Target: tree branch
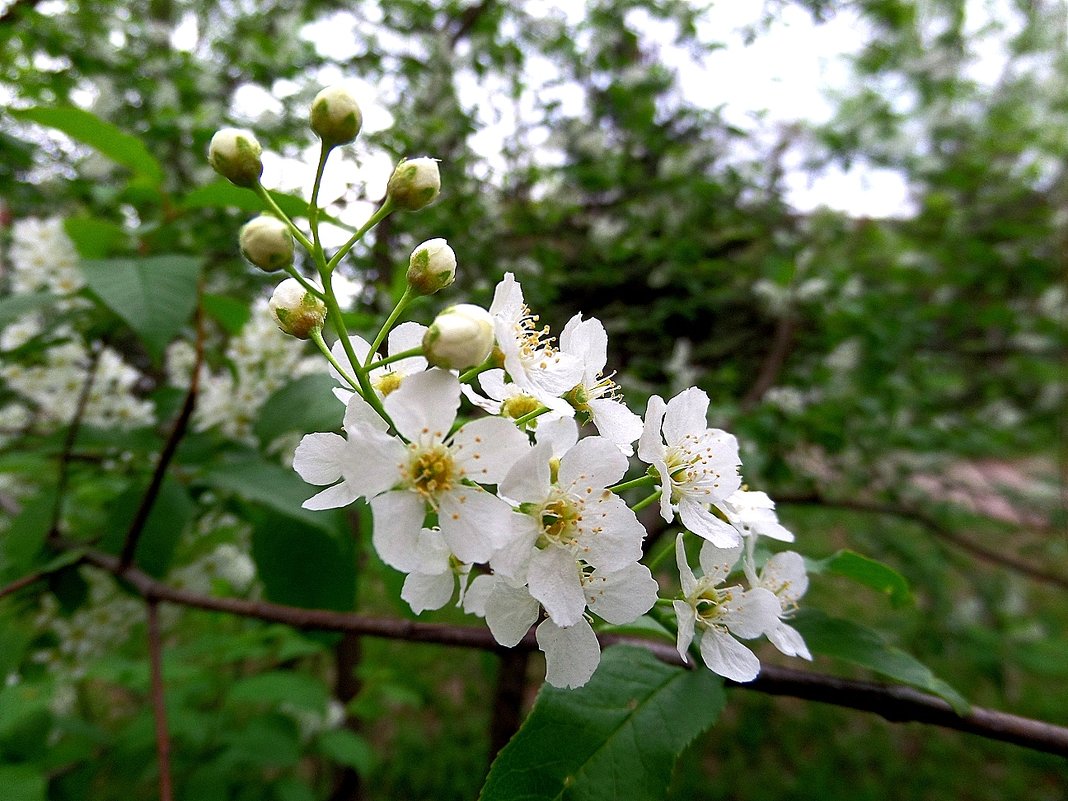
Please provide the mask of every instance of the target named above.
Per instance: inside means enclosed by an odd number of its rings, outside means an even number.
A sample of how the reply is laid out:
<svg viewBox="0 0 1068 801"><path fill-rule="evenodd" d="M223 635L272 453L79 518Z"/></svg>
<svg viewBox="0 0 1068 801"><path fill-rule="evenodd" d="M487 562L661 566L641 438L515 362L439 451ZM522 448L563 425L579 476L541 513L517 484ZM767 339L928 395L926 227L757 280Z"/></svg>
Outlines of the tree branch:
<svg viewBox="0 0 1068 801"><path fill-rule="evenodd" d="M1068 728L975 706L967 716L957 716L943 700L908 688L869 682L850 681L824 674L765 666L758 680L738 687L770 694L791 696L874 712L893 722L915 721L937 725L1054 754L1068 757ZM296 608L267 602L201 595L165 585L134 567L121 568L117 557L90 550L85 560L122 578L146 599L286 624L296 628L345 632L390 639L491 650L500 648L488 629L376 617L325 610ZM603 645L623 643L645 648L662 660L675 665L683 662L671 644L608 634L598 636ZM516 646L527 651L537 650L537 643L531 631Z"/></svg>
<svg viewBox="0 0 1068 801"><path fill-rule="evenodd" d="M58 535L64 497L69 479L69 470L74 447L88 403L89 397L96 378L97 369L102 348L96 348L91 353L86 375L76 402L75 412L69 424L59 457L55 500L49 532L50 536Z"/></svg>
<svg viewBox="0 0 1068 801"><path fill-rule="evenodd" d="M742 411L751 411L777 381L792 348L797 325L797 320L792 312L786 312L778 321L771 346L765 357L756 379L741 401Z"/></svg>
<svg viewBox="0 0 1068 801"><path fill-rule="evenodd" d="M173 791L170 760L171 746L166 717L165 701L162 671L162 641L158 611L158 601L149 597L147 604L147 613L151 682L151 694L159 768L159 785L160 801L173 801Z"/></svg>
<svg viewBox="0 0 1068 801"><path fill-rule="evenodd" d="M200 369L203 362L204 352L204 339L203 312L199 297L200 291L198 286L198 299L195 316L196 339L194 364L189 387L181 408L166 442L161 451L149 485L127 531L120 557L120 564L123 569L132 564L135 556L138 543L161 488L168 467L186 431L194 409L199 388Z"/></svg>

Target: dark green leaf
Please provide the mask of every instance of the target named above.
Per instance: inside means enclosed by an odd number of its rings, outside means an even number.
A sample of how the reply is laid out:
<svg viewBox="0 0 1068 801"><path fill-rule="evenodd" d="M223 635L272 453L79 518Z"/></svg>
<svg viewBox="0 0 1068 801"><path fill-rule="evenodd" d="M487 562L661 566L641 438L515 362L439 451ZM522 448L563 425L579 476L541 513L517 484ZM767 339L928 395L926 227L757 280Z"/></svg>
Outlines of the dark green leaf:
<svg viewBox="0 0 1068 801"><path fill-rule="evenodd" d="M252 214L259 213L268 213L262 201L254 191L233 185L224 179L193 190L183 198L182 205L187 208L235 208ZM281 210L291 218L308 217L308 202L300 197L276 191L269 190L272 198ZM320 221L331 223L347 230L355 230L353 227L328 214L320 214Z"/></svg>
<svg viewBox="0 0 1068 801"><path fill-rule="evenodd" d="M310 711L325 711L328 699L328 692L322 682L306 674L293 672L274 671L250 676L239 680L232 685L228 695L230 703L249 704L265 704L273 706L284 703L289 703Z"/></svg>
<svg viewBox="0 0 1068 801"><path fill-rule="evenodd" d="M87 285L105 304L137 332L155 357L160 357L165 347L189 318L196 304L197 281L200 267L199 260L189 256L169 255L136 260L130 259L96 260L83 262L82 269Z"/></svg>
<svg viewBox="0 0 1068 801"><path fill-rule="evenodd" d="M885 564L849 550L841 550L822 560L809 562L808 567L810 572L817 573L828 572L846 577L858 583L871 588L888 596L893 606L899 607L912 602L909 586L904 577Z"/></svg>
<svg viewBox="0 0 1068 801"><path fill-rule="evenodd" d="M356 581L354 544L351 538L332 535L321 528L304 523L291 517L271 514L263 516L254 529L252 540L252 555L268 599L279 603L309 608L319 608L349 611L354 606Z"/></svg>
<svg viewBox="0 0 1068 801"><path fill-rule="evenodd" d="M139 538L134 561L151 576L162 577L169 568L181 534L192 517L195 507L186 489L171 477L165 477ZM106 533L101 543L101 548L117 554L124 545L127 532L142 501L146 488L140 484L129 489L114 501Z"/></svg>
<svg viewBox="0 0 1068 801"><path fill-rule="evenodd" d="M3 790L4 801L46 801L46 780L36 769L28 765L0 765L0 786Z"/></svg>
<svg viewBox="0 0 1068 801"><path fill-rule="evenodd" d="M121 227L109 221L88 217L71 217L64 220L64 227L68 235L74 243L79 255L84 258L97 259L108 257L121 249L127 239L127 234Z"/></svg>
<svg viewBox="0 0 1068 801"><path fill-rule="evenodd" d="M56 296L49 293L43 292L39 293L16 295L0 300L0 329L5 327L23 315L52 304L57 300Z"/></svg>
<svg viewBox="0 0 1068 801"><path fill-rule="evenodd" d="M967 714L969 703L948 684L935 676L930 669L904 651L888 644L877 632L847 620L831 618L816 610L806 609L789 621L801 634L812 653L837 658L874 671L886 677L939 696L951 704L959 714Z"/></svg>
<svg viewBox="0 0 1068 801"><path fill-rule="evenodd" d="M346 729L339 729L323 732L318 739L318 749L322 754L335 763L353 768L359 775L366 775L372 770L374 763L374 755L370 743L364 738Z"/></svg>
<svg viewBox="0 0 1068 801"><path fill-rule="evenodd" d="M205 294L202 299L202 303L205 313L216 319L227 333L233 335L238 334L251 317L251 312L247 304L224 295Z"/></svg>
<svg viewBox="0 0 1068 801"><path fill-rule="evenodd" d="M607 650L596 673L585 687L567 691L544 685L527 720L494 762L480 797L484 801L531 801L547 799L652 801L663 797L677 756L693 739L714 723L726 701L721 680L706 670L689 670L665 665L643 649L619 646Z"/></svg>
<svg viewBox="0 0 1068 801"><path fill-rule="evenodd" d="M33 122L61 131L76 140L93 148L103 155L159 185L163 177L162 167L139 139L126 133L114 125L84 110L71 107L37 107L23 110L8 110L17 119Z"/></svg>
<svg viewBox="0 0 1068 801"><path fill-rule="evenodd" d="M8 530L0 541L0 568L7 579L12 580L29 571L41 553L53 519L55 503L55 493L51 488L35 496L24 504L22 509L12 522Z"/></svg>
<svg viewBox="0 0 1068 801"><path fill-rule="evenodd" d="M254 429L256 435L264 445L283 434L295 431L303 433L340 430L345 408L331 392L338 384L327 375L320 374L301 377L281 388L270 397L262 407Z"/></svg>

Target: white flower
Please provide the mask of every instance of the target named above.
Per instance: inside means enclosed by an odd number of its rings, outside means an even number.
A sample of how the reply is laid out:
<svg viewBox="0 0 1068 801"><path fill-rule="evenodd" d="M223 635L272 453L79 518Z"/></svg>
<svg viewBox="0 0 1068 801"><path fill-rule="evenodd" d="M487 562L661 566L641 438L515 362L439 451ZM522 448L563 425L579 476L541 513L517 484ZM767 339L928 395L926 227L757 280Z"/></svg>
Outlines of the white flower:
<svg viewBox="0 0 1068 801"><path fill-rule="evenodd" d="M575 408L588 413L600 434L616 444L624 454L630 456L633 452L632 444L641 434L644 428L641 419L618 398L618 387L611 377L603 375L607 360L607 334L602 323L594 317L583 322L581 314L577 314L568 322L560 336L560 350L579 359L583 366L583 374L580 382L567 393L567 398Z"/></svg>
<svg viewBox="0 0 1068 801"><path fill-rule="evenodd" d="M480 374L477 379L485 396L478 394L468 383L462 386L463 393L471 402L490 413L513 419L517 419L544 406L550 410L531 423L544 423L550 420L573 417L574 409L564 398L537 396L513 382L506 382L504 369L491 369Z"/></svg>
<svg viewBox="0 0 1068 801"><path fill-rule="evenodd" d="M456 559L450 552L439 530L423 528L420 532L414 550L419 559L417 567L408 574L402 587L401 596L418 616L422 611L441 609L450 599L459 584L458 606L463 603L465 589L471 566Z"/></svg>
<svg viewBox="0 0 1068 801"><path fill-rule="evenodd" d="M294 468L308 483L332 486L303 503L305 508L320 509L344 506L362 496L370 499L374 520L373 542L384 562L405 572L419 569L419 537L428 509L437 514L441 533L450 551L464 563L487 562L496 550L510 542L513 511L507 503L470 482L496 484L530 447L525 435L506 419L486 418L467 423L454 434L449 434L459 406L460 390L456 376L434 369L407 377L401 387L384 399L384 407L405 442L386 433L384 424L358 394L350 399L344 423L347 438L328 433L305 435L294 456Z"/></svg>
<svg viewBox="0 0 1068 801"><path fill-rule="evenodd" d="M547 327L537 328L538 319L525 304L521 288L511 273L507 273L496 288L489 312L493 316L497 343L504 356L504 367L513 382L536 397L543 400L560 397L577 385L582 380L584 369L581 360L570 354L562 353L552 345Z"/></svg>
<svg viewBox="0 0 1068 801"><path fill-rule="evenodd" d="M798 553L789 551L776 554L766 562L755 585L769 591L775 595L780 604L779 617L775 625L766 632L768 638L779 651L788 656L798 656L811 661L812 657L799 632L784 622L796 611L800 599L807 590L808 580L803 559Z"/></svg>
<svg viewBox="0 0 1068 801"><path fill-rule="evenodd" d="M741 543L741 537L735 528L719 519L708 506L723 500L740 488L738 445L734 436L718 429L708 429L706 421L708 398L704 391L692 387L666 403L657 395L650 398L643 432L638 445L638 458L656 468L660 478L662 493L660 501L662 518L671 523L675 509L686 528L720 547L731 547Z"/></svg>
<svg viewBox="0 0 1068 801"><path fill-rule="evenodd" d="M424 353L430 364L446 369L461 370L478 365L488 358L493 349L494 337L493 321L487 311L473 304L458 304L447 308L438 314L424 335L422 342Z"/></svg>
<svg viewBox="0 0 1068 801"><path fill-rule="evenodd" d="M400 387L405 377L425 371L427 367L426 359L421 356L412 356L371 370L368 375L369 382L381 399ZM405 322L392 329L387 338L387 356L393 356L420 346L427 327L414 322ZM331 355L346 371L350 377L354 377L355 372L345 351L342 341L338 339L331 348ZM348 338L354 353L361 364L367 360L371 344L357 334ZM348 389L348 383L332 365L329 370L332 377L344 384L344 388L334 389L334 395L347 404L354 393Z"/></svg>
<svg viewBox="0 0 1068 801"><path fill-rule="evenodd" d="M760 666L757 657L734 637L756 638L779 625L780 604L775 595L767 589L757 588L746 591L740 586L721 587L741 552L741 546L721 550L708 542L703 543L699 558L704 575L697 579L687 562L682 533L676 538L676 555L684 598L673 602L678 624L677 649L685 661L696 630L701 633L700 648L702 658L708 668L719 675L738 682L749 682L759 674Z"/></svg>
<svg viewBox="0 0 1068 801"><path fill-rule="evenodd" d="M786 542L794 542L794 534L780 524L774 510L776 505L765 492L739 489L716 505L726 516L729 521L741 534L754 537L763 536Z"/></svg>

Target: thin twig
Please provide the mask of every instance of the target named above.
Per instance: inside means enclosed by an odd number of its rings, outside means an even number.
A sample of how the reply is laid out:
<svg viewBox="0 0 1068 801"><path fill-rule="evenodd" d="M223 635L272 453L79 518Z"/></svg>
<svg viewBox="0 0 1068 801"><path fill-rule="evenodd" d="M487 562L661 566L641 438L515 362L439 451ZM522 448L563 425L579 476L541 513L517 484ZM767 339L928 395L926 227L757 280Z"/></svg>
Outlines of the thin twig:
<svg viewBox="0 0 1068 801"><path fill-rule="evenodd" d="M179 445L187 430L196 402L199 386L200 371L204 355L204 337L203 312L199 297L200 290L198 287L198 300L195 316L196 339L194 364L190 384L181 408L169 435L161 451L148 487L127 531L120 557L120 565L124 568L132 564L136 553L137 545L159 493L168 467Z"/></svg>
<svg viewBox="0 0 1068 801"><path fill-rule="evenodd" d="M779 318L771 345L761 366L755 381L741 401L742 411L749 411L757 405L767 392L774 386L782 371L792 348L798 323L792 313L788 312Z"/></svg>
<svg viewBox="0 0 1068 801"><path fill-rule="evenodd" d="M52 518L49 530L49 537L58 535L64 498L69 480L69 471L73 450L95 381L102 348L96 348L91 352L86 376L77 399L74 413L67 430L60 454L57 469L58 474Z"/></svg>
<svg viewBox="0 0 1068 801"><path fill-rule="evenodd" d="M44 578L48 575L48 571L39 571L24 576L11 582L0 589L0 599L12 594Z"/></svg>
<svg viewBox="0 0 1068 801"><path fill-rule="evenodd" d="M893 722L915 721L937 725L1054 754L1068 757L1068 728L976 706L968 715L958 717L945 701L908 688L869 682L850 682L830 675L765 666L758 680L739 687L771 694L794 696L874 712ZM122 578L146 599L291 625L295 628L345 632L382 638L490 650L499 648L490 631L481 627L416 622L410 620L375 617L327 610L297 608L266 602L202 595L168 586L134 567L120 569L119 559L106 553L89 551L85 560ZM624 643L645 648L662 660L672 664L681 664L681 659L671 644L603 634L599 638L602 644ZM516 646L529 651L538 647L531 631Z"/></svg>
<svg viewBox="0 0 1068 801"><path fill-rule="evenodd" d="M148 633L151 679L151 695L159 769L159 783L160 801L173 801L173 792L170 761L171 745L167 723L162 670L162 640L160 628L157 600L149 598L147 603Z"/></svg>

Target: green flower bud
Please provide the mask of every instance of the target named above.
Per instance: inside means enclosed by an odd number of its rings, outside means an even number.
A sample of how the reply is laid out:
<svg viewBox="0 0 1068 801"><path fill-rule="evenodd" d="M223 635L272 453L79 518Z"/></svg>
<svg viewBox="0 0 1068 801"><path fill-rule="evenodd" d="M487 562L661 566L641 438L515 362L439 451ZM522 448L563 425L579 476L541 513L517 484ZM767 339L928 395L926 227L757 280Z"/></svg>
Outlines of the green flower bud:
<svg viewBox="0 0 1068 801"><path fill-rule="evenodd" d="M294 257L294 241L285 223L275 217L268 215L261 215L243 226L239 234L239 245L242 255L251 263L266 272L275 272L291 265Z"/></svg>
<svg viewBox="0 0 1068 801"><path fill-rule="evenodd" d="M362 125L362 113L354 97L343 86L335 85L321 90L313 100L310 114L311 126L313 130L328 147L351 143L357 137Z"/></svg>
<svg viewBox="0 0 1068 801"><path fill-rule="evenodd" d="M423 340L424 355L431 365L447 369L463 370L481 364L491 353L495 341L493 319L486 310L472 304L460 304L448 308L439 313L425 334Z"/></svg>
<svg viewBox="0 0 1068 801"><path fill-rule="evenodd" d="M239 129L227 128L217 131L210 142L208 156L209 162L214 170L237 186L254 187L262 174L263 168L261 159L262 147L250 131Z"/></svg>
<svg viewBox="0 0 1068 801"><path fill-rule="evenodd" d="M319 299L305 289L297 280L290 278L280 283L276 288L268 304L269 311L282 331L299 339L307 339L313 331L321 329L327 313L325 304Z"/></svg>
<svg viewBox="0 0 1068 801"><path fill-rule="evenodd" d="M396 208L411 211L419 210L430 204L440 193L440 176L436 159L423 157L414 159L401 161L397 166L387 184L387 194Z"/></svg>
<svg viewBox="0 0 1068 801"><path fill-rule="evenodd" d="M412 253L407 274L407 282L418 295L430 295L452 284L455 278L456 262L455 254L444 238L436 238L420 244Z"/></svg>

